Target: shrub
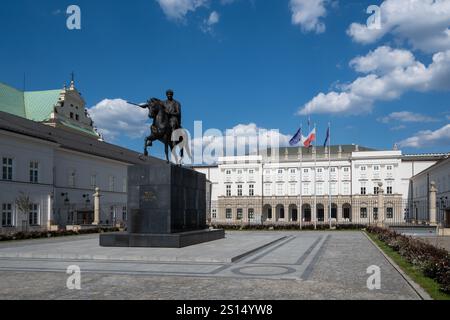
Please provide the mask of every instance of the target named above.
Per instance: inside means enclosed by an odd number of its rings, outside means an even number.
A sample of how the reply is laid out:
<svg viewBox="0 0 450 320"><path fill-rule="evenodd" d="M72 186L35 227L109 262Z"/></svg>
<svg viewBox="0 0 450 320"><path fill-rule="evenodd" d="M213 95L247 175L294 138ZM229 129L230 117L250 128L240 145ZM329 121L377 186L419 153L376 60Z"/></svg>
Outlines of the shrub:
<svg viewBox="0 0 450 320"><path fill-rule="evenodd" d="M390 230L377 227L368 227L367 231L373 234L381 241L397 252L410 263L420 269L425 276L435 280L440 286L440 290L446 293L450 293L450 255L446 250L438 248L421 240L399 234Z"/></svg>
<svg viewBox="0 0 450 320"><path fill-rule="evenodd" d="M97 228L80 230L78 231L67 230L49 231L41 231L23 232L19 232L7 234L0 234L0 241L5 241L20 240L31 239L44 238L57 237L77 235L88 234L92 234L104 232L115 232L119 231L119 228L111 227L99 227Z"/></svg>

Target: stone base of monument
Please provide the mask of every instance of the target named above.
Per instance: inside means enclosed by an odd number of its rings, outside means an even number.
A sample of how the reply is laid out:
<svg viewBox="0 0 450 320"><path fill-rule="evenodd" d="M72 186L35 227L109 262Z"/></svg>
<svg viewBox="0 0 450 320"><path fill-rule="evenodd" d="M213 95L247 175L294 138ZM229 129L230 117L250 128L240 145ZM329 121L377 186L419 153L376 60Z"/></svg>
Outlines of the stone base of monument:
<svg viewBox="0 0 450 320"><path fill-rule="evenodd" d="M104 247L148 247L171 248L180 248L211 241L222 239L225 237L224 230L196 230L198 231L193 231L170 234L138 234L120 233L104 234L100 236L100 245Z"/></svg>
<svg viewBox="0 0 450 320"><path fill-rule="evenodd" d="M224 238L225 234L223 230L208 230L206 223L206 176L193 170L180 167L153 160L134 165L128 168L128 208L129 212L128 227L128 233L113 233L100 235L100 245L107 247L157 247L178 248Z"/></svg>

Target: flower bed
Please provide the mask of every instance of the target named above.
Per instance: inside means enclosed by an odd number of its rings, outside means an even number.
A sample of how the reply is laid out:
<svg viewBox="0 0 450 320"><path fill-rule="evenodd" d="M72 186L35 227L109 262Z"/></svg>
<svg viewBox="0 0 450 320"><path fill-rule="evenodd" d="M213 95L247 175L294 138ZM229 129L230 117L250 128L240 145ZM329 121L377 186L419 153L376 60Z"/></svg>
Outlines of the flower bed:
<svg viewBox="0 0 450 320"><path fill-rule="evenodd" d="M6 241L21 240L30 239L45 238L67 236L80 235L87 234L91 234L107 232L116 232L120 229L112 227L110 228L104 227L89 229L75 231L70 230L48 231L23 232L19 232L8 234L0 234L0 241Z"/></svg>
<svg viewBox="0 0 450 320"><path fill-rule="evenodd" d="M236 224L232 223L228 224L224 223L214 223L210 226L216 229L233 230L249 230L247 231L256 230L279 230L277 231L286 230L295 230L299 231L300 227L298 223L263 223L265 224L248 223ZM364 225L350 224L339 224L333 226L338 230L360 230L364 228ZM316 230L329 230L330 228L329 224L317 224ZM315 230L314 225L310 223L303 225L301 230Z"/></svg>
<svg viewBox="0 0 450 320"><path fill-rule="evenodd" d="M450 293L450 255L445 249L440 249L421 240L410 237L404 236L393 231L377 227L368 227L367 231L376 236L381 241L400 254L407 261L421 270L423 274L439 283L441 291L448 294Z"/></svg>

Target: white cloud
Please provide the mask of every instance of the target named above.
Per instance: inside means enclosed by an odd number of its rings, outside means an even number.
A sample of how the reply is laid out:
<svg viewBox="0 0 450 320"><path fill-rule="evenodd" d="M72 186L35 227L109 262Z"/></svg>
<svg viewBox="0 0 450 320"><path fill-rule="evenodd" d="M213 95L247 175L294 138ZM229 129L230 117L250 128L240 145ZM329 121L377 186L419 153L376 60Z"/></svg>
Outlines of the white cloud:
<svg viewBox="0 0 450 320"><path fill-rule="evenodd" d="M205 19L201 27L201 30L206 33L213 33L213 28L220 20L220 16L218 12L216 11L212 11L208 18L209 19Z"/></svg>
<svg viewBox="0 0 450 320"><path fill-rule="evenodd" d="M429 116L411 112L407 111L402 111L400 112L394 112L385 117L379 118L378 120L383 123L398 122L410 123L415 122L435 122L439 120Z"/></svg>
<svg viewBox="0 0 450 320"><path fill-rule="evenodd" d="M196 138L191 142L193 153L202 152L203 154L202 160L204 164L211 164L216 162L219 156L241 156L247 154L254 154L265 151L268 146L275 148L288 146L291 136L280 133L279 130L271 129L270 130L258 127L254 122L247 124L239 124L232 128L225 130L225 132L215 129L208 130L204 133L202 138Z"/></svg>
<svg viewBox="0 0 450 320"><path fill-rule="evenodd" d="M205 6L209 0L156 0L159 4L165 14L169 19L177 21L183 20L188 13L194 11L200 7Z"/></svg>
<svg viewBox="0 0 450 320"><path fill-rule="evenodd" d="M400 147L405 147L420 148L433 146L450 147L450 124L448 124L443 127L435 131L428 130L419 132L415 135L402 141L398 143Z"/></svg>
<svg viewBox="0 0 450 320"><path fill-rule="evenodd" d="M391 71L396 68L403 67L407 67L413 65L415 61L414 55L408 50L394 49L386 46L382 46L371 52L365 56L359 56L350 61L350 66L357 71L363 73L378 72L385 73Z"/></svg>
<svg viewBox="0 0 450 320"><path fill-rule="evenodd" d="M372 110L374 102L379 101L387 101L396 99L402 96L405 92L410 90L424 92L436 90L450 90L450 51L437 53L433 56L433 60L428 67L416 60L401 58L404 61L403 66L399 66L393 69L384 59L374 59L378 56L377 49L366 56L357 58L353 63L356 68L362 70L372 70L373 73L358 78L349 84L340 86L340 91L333 91L327 94L321 93L308 102L299 110L299 114L303 115L315 113L334 113L355 114L367 113ZM388 48L378 50L392 53L390 54L397 56L399 52ZM406 57L409 54L402 50L401 55Z"/></svg>
<svg viewBox="0 0 450 320"><path fill-rule="evenodd" d="M290 0L289 6L292 13L292 23L295 25L300 25L303 31L308 32L313 31L317 33L322 33L327 29L321 18L325 17L327 13L326 9L326 5L331 1L327 0Z"/></svg>
<svg viewBox="0 0 450 320"><path fill-rule="evenodd" d="M98 129L99 132L103 134L106 140L114 140L121 136L126 136L130 138L141 138L147 133L149 133L149 125L146 123L148 119L148 111L135 106L130 105L125 101L121 99L113 99L115 100L104 99L96 105L89 109L89 113L94 122L94 124Z"/></svg>
<svg viewBox="0 0 450 320"><path fill-rule="evenodd" d="M386 35L391 33L397 39L407 41L414 49L418 49L428 53L433 53L450 49L450 1L446 0L386 0L380 5L381 13L381 29L368 28L366 24L352 23L347 31L354 41L365 44L374 43Z"/></svg>

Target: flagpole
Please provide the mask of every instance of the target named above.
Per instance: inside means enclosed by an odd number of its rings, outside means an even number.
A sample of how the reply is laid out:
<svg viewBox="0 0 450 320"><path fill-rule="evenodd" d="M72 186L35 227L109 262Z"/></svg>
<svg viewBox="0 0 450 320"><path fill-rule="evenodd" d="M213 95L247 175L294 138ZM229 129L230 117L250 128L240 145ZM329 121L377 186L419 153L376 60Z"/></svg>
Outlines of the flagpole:
<svg viewBox="0 0 450 320"><path fill-rule="evenodd" d="M332 208L332 204L331 183L331 122L329 122L328 127L329 140L328 141L329 149L328 147L329 157L329 166L328 170L329 174L329 182L328 180L329 186L329 217L330 231L332 227L332 216L331 212Z"/></svg>
<svg viewBox="0 0 450 320"><path fill-rule="evenodd" d="M299 196L300 194L299 204L300 208L298 210L297 216L299 220L300 230L302 229L302 213L303 215L302 208L302 171L303 153L302 146L300 143L300 148L301 152L299 153L300 159L299 158L300 162L299 183ZM302 124L300 128L302 129Z"/></svg>
<svg viewBox="0 0 450 320"><path fill-rule="evenodd" d="M317 229L317 191L316 187L317 177L317 138L316 136L314 143L315 152L314 153L314 160L315 164L314 173L314 229ZM317 136L317 132L316 123L314 125L315 133Z"/></svg>

